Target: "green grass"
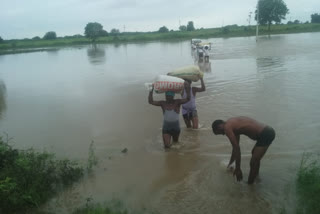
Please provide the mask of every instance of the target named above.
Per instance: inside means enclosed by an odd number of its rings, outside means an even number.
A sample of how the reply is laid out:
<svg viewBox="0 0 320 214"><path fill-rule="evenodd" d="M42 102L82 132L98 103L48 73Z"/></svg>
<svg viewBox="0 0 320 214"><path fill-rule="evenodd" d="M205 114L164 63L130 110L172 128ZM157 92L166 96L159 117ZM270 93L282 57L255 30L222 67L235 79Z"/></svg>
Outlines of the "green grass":
<svg viewBox="0 0 320 214"><path fill-rule="evenodd" d="M104 205L97 203L93 204L87 201L87 203L84 208L80 208L73 212L73 214L127 214L128 212L126 208L124 208L124 205L119 201L113 200L113 201L103 204Z"/></svg>
<svg viewBox="0 0 320 214"><path fill-rule="evenodd" d="M298 197L298 204L297 213L302 214L320 214L320 155L314 155L308 154L303 156L298 173L296 184Z"/></svg>
<svg viewBox="0 0 320 214"><path fill-rule="evenodd" d="M77 181L83 176L83 168L78 165L78 164L67 159L59 160L55 158L54 154L43 152L37 152L32 149L24 150L20 150L14 149L0 137L0 213L8 213L25 212L31 209L36 208L47 201L59 191Z"/></svg>
<svg viewBox="0 0 320 214"><path fill-rule="evenodd" d="M113 199L102 204L98 203L93 203L92 198L88 198L85 206L81 208L76 209L72 214L159 214L159 212L155 211L148 210L145 208L141 208L137 210L128 209L125 204L121 200L117 199Z"/></svg>
<svg viewBox="0 0 320 214"><path fill-rule="evenodd" d="M117 36L99 37L95 43L130 43L152 41L164 41L187 40L193 38L203 38L236 37L254 36L256 32L255 26L241 26L233 25L231 26L227 26L220 28L215 28L201 29L193 31L171 31L166 33L150 32L122 33ZM0 44L0 54L4 54L26 52L44 50L49 47L69 46L87 44L91 44L90 40L84 37L79 38L58 38L54 40L25 40L7 40ZM320 24L294 24L290 25L272 25L270 34L302 33L303 32L320 32ZM269 33L267 26L260 26L259 31L259 35L265 35Z"/></svg>

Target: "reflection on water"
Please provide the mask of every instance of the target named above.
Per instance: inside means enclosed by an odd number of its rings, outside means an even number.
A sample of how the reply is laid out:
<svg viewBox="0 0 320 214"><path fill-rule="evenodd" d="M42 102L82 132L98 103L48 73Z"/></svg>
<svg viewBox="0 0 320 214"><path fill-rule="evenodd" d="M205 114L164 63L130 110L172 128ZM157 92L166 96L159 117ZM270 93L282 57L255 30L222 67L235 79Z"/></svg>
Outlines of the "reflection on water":
<svg viewBox="0 0 320 214"><path fill-rule="evenodd" d="M194 64L199 66L200 70L203 72L208 73L212 71L211 68L211 61L210 57L213 57L212 56L212 55L210 56L211 52L211 49L209 52L209 60L207 61L203 58L205 57L199 57L198 54L197 49L193 49L193 47L190 52L191 52L191 55L194 61Z"/></svg>
<svg viewBox="0 0 320 214"><path fill-rule="evenodd" d="M257 58L256 60L257 64L257 71L260 72L271 72L269 71L275 72L280 70L283 69L284 65L285 65L283 57L265 57L261 58Z"/></svg>
<svg viewBox="0 0 320 214"><path fill-rule="evenodd" d="M5 84L1 79L0 82L0 119L2 119L3 115L3 113L6 109L6 88Z"/></svg>
<svg viewBox="0 0 320 214"><path fill-rule="evenodd" d="M207 73L212 71L211 68L211 64L210 60L209 62L200 61L199 60L198 65L201 71Z"/></svg>
<svg viewBox="0 0 320 214"><path fill-rule="evenodd" d="M112 45L116 48L118 48L122 45L121 44L116 42L117 43L115 43Z"/></svg>
<svg viewBox="0 0 320 214"><path fill-rule="evenodd" d="M47 53L50 57L57 56L59 51L59 49L57 48L51 48L53 49L49 49L46 51Z"/></svg>
<svg viewBox="0 0 320 214"><path fill-rule="evenodd" d="M93 46L88 47L87 51L87 55L90 63L94 65L98 65L103 64L106 62L105 50L103 46L100 47L99 45L95 44L91 45Z"/></svg>

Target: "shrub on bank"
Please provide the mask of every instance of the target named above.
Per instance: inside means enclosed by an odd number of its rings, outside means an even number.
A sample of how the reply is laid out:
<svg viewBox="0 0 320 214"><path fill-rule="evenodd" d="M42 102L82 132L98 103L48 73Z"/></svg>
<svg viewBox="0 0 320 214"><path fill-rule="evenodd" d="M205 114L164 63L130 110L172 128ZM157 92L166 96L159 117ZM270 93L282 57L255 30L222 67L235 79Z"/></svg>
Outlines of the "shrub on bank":
<svg viewBox="0 0 320 214"><path fill-rule="evenodd" d="M298 206L297 213L302 214L320 214L320 156L312 155L304 155L302 159L298 173L296 184L297 188L298 200Z"/></svg>
<svg viewBox="0 0 320 214"><path fill-rule="evenodd" d="M67 159L61 160L57 160L53 154L46 152L38 152L31 149L22 151L22 150L13 149L11 146L0 137L0 213L10 213L22 211L37 207L45 202L60 190L78 180L83 176L83 168L78 165L78 164Z"/></svg>
<svg viewBox="0 0 320 214"><path fill-rule="evenodd" d="M103 203L96 203L92 201L94 199L90 198L87 198L87 201L85 205L81 208L76 209L72 214L159 214L159 212L157 211L148 209L144 207L136 209L128 209L124 202L123 201L118 199L114 199L107 201Z"/></svg>
<svg viewBox="0 0 320 214"><path fill-rule="evenodd" d="M110 201L103 204L97 203L92 203L91 198L88 198L85 206L74 211L73 214L128 214L128 210L125 207L123 203L119 200L114 199Z"/></svg>

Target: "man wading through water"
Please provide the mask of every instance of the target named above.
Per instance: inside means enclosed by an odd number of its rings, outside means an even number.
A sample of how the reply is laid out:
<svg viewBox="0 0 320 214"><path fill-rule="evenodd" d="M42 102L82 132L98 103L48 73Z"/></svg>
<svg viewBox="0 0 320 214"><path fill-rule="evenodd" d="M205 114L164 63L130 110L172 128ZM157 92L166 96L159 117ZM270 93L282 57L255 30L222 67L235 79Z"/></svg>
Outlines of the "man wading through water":
<svg viewBox="0 0 320 214"><path fill-rule="evenodd" d="M235 160L236 162L236 167L234 173L238 181L242 181L242 172L240 166L241 162L240 141L240 135L245 135L253 140L257 141L255 145L252 150L252 157L250 161L250 171L248 179L248 183L252 184L259 173L260 166L260 162L262 158L271 144L275 137L275 133L274 129L247 117L236 117L226 120L228 121L219 120L215 120L212 124L212 130L215 135L226 135L229 139L231 143L233 148L231 157L228 165L228 169Z"/></svg>
<svg viewBox="0 0 320 214"><path fill-rule="evenodd" d="M182 105L182 113L185 123L188 129L189 128L198 129L198 115L197 113L195 99L197 91L198 92L202 92L206 90L204 82L202 76L200 79L201 83L201 87L200 88L196 87L190 87L189 92L190 90L190 101ZM182 96L182 98L186 98L186 89L184 89ZM191 85L192 82L189 80L184 80L186 81ZM192 126L191 124L192 121Z"/></svg>
<svg viewBox="0 0 320 214"><path fill-rule="evenodd" d="M180 131L179 116L180 110L180 106L185 103L187 103L190 99L190 86L188 82L184 82L184 86L187 92L187 94L186 98L180 99L174 99L174 97L175 93L170 91L169 91L165 93L166 97L166 101L154 101L153 98L153 94L154 86L152 86L152 88L149 93L148 100L150 105L160 106L162 109L164 118L163 123L162 132L164 147L166 148L170 148L171 146L171 136L174 142L178 142Z"/></svg>

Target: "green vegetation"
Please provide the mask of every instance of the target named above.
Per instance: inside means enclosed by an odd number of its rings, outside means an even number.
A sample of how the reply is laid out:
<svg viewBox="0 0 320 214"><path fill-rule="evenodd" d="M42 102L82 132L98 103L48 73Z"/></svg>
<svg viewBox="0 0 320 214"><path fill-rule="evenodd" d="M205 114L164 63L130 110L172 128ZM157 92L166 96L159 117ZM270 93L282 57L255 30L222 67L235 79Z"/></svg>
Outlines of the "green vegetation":
<svg viewBox="0 0 320 214"><path fill-rule="evenodd" d="M42 39L38 36L36 36L31 39L33 40L38 40Z"/></svg>
<svg viewBox="0 0 320 214"><path fill-rule="evenodd" d="M121 200L113 199L109 201L102 204L98 203L94 203L92 202L92 198L87 198L87 201L85 206L74 211L73 214L129 214L127 213L134 214L158 214L158 212L156 211L152 211L148 210L145 208L141 208L137 210L134 210L126 208L126 206Z"/></svg>
<svg viewBox="0 0 320 214"><path fill-rule="evenodd" d="M74 182L79 180L83 175L83 168L77 165L78 164L67 159L61 160L56 159L53 154L45 152L38 152L32 149L26 150L21 150L13 149L8 143L3 141L3 138L0 138L0 213L6 213L25 212L30 209L39 207L39 206L47 201L61 189L71 185Z"/></svg>
<svg viewBox="0 0 320 214"><path fill-rule="evenodd" d="M120 30L118 29L113 28L110 32L110 35L113 36L118 36L120 34Z"/></svg>
<svg viewBox="0 0 320 214"><path fill-rule="evenodd" d="M165 26L161 27L160 27L158 31L160 33L165 33L169 32L168 28Z"/></svg>
<svg viewBox="0 0 320 214"><path fill-rule="evenodd" d="M185 25L181 25L179 28L180 31L187 31L187 27Z"/></svg>
<svg viewBox="0 0 320 214"><path fill-rule="evenodd" d="M88 23L85 28L85 36L90 39L91 39L92 42L95 42L98 37L104 36L108 36L108 35L107 31L103 30L103 26L99 23L96 22L92 23Z"/></svg>
<svg viewBox="0 0 320 214"><path fill-rule="evenodd" d="M117 200L114 199L107 203L103 204L95 203L91 203L92 198L88 198L87 201L86 205L82 208L80 208L73 212L73 214L127 214L128 212L124 205L121 201Z"/></svg>
<svg viewBox="0 0 320 214"><path fill-rule="evenodd" d="M320 23L320 14L316 13L314 14L312 14L311 17L311 23Z"/></svg>
<svg viewBox="0 0 320 214"><path fill-rule="evenodd" d="M120 33L116 36L105 36L96 38L95 43L127 43L138 42L178 40L185 40L193 38L202 38L235 37L254 36L256 32L255 30L255 26L243 26L232 25L219 28L199 29L192 31L170 31L166 33L152 32L139 32L129 33L131 32ZM89 38L86 38L80 35L75 35L69 37L59 38L52 40L29 40L6 40L0 44L0 54L5 54L38 51L46 50L51 47L89 44L93 41ZM293 24L287 25L283 24L273 25L270 32L272 34L301 33L306 32L320 32L320 24ZM268 26L259 26L259 34L264 35L268 34Z"/></svg>
<svg viewBox="0 0 320 214"><path fill-rule="evenodd" d="M308 154L303 156L298 173L296 184L298 197L298 206L297 213L302 214L320 214L320 156Z"/></svg>
<svg viewBox="0 0 320 214"><path fill-rule="evenodd" d="M255 20L258 20L259 24L264 25L268 24L268 29L270 32L270 27L273 22L277 23L277 24L281 23L281 20L285 19L286 15L289 11L286 5L283 0L259 0L258 3L256 13Z"/></svg>
<svg viewBox="0 0 320 214"><path fill-rule="evenodd" d="M194 31L195 29L193 21L189 21L186 28L188 32L189 31Z"/></svg>
<svg viewBox="0 0 320 214"><path fill-rule="evenodd" d="M47 32L44 36L43 39L46 40L52 40L57 38L57 36L55 32L53 31L49 31L51 32Z"/></svg>

